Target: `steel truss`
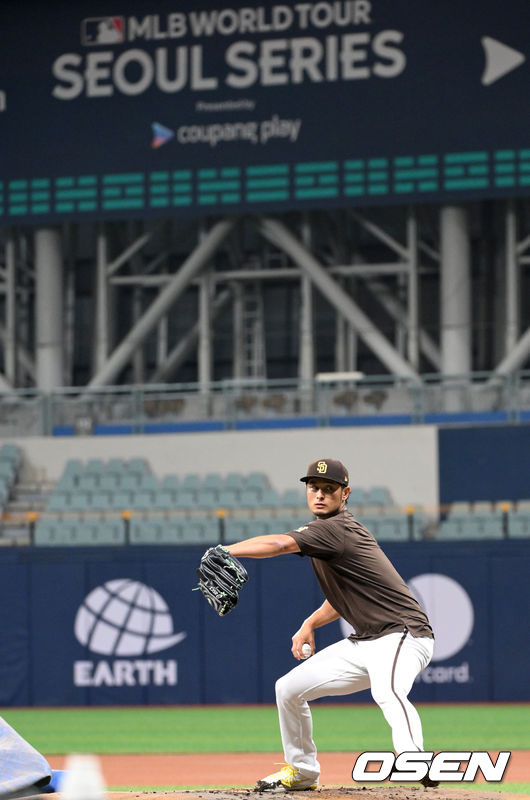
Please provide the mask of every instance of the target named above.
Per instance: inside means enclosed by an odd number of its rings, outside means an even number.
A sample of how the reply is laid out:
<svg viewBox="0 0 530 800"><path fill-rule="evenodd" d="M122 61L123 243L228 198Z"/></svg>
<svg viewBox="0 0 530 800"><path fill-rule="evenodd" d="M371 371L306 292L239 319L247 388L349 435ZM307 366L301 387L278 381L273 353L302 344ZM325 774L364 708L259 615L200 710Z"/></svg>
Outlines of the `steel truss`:
<svg viewBox="0 0 530 800"><path fill-rule="evenodd" d="M355 210L201 220L184 225L168 218L154 224L113 222L3 231L0 240L0 343L2 347L1 391L33 387L46 392L58 386L85 385L88 389L121 383L125 374L130 384L178 381L181 367L189 358L196 360L196 380L205 387L214 379L216 356L216 325L227 318L233 341L231 379L267 378L266 338L270 308L263 299L268 285L289 287L296 295L298 377L312 379L317 369L319 343L327 318L322 311L322 298L333 311L334 355L330 368L341 372L362 369L367 350L377 371L410 379L423 373L460 374L482 368L502 377L524 367L530 355L530 315L527 266L530 262L530 207L527 199L468 206ZM87 381L76 383L76 345L88 336L92 345ZM80 317L79 276L90 287L83 302L91 311L93 323L90 327ZM186 319L185 330L174 323Z"/></svg>

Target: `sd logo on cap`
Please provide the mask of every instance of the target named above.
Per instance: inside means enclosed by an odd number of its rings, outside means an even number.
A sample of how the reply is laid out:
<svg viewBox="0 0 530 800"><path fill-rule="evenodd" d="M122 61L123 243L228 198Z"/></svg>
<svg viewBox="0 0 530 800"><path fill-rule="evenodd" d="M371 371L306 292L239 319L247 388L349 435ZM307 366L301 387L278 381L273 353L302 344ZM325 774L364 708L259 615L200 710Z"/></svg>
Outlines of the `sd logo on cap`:
<svg viewBox="0 0 530 800"><path fill-rule="evenodd" d="M349 486L349 478L348 471L344 465L340 461L333 459L320 459L313 462L309 465L305 476L299 480L306 483L311 478L325 478L342 486Z"/></svg>

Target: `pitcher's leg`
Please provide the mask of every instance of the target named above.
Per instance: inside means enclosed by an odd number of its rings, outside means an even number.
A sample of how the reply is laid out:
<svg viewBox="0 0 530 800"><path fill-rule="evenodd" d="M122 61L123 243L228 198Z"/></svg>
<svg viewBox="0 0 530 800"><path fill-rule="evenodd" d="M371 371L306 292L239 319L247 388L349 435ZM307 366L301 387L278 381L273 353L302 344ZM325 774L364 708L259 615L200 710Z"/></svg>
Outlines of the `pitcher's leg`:
<svg viewBox="0 0 530 800"><path fill-rule="evenodd" d="M312 779L317 779L320 773L316 747L313 740L311 712L309 706L309 701L325 696L349 694L369 687L369 681L366 669L355 663L355 645L348 640L343 640L324 649L305 661L278 680L276 684L276 698L285 760L303 775Z"/></svg>
<svg viewBox="0 0 530 800"><path fill-rule="evenodd" d="M380 638L376 647L372 647L368 666L373 698L380 707L392 731L393 746L396 753L418 751L423 751L423 735L420 717L408 697L416 675L429 664L432 654L433 640L425 638L414 638L409 633L403 634L399 633Z"/></svg>

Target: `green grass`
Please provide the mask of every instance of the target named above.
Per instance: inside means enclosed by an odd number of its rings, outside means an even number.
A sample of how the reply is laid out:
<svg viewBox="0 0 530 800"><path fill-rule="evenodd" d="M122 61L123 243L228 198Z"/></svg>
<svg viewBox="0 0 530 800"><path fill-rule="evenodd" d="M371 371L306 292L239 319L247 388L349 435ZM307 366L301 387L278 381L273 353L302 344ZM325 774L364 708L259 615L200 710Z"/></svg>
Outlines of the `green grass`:
<svg viewBox="0 0 530 800"><path fill-rule="evenodd" d="M232 707L209 707L101 708L71 709L0 709L0 714L23 736L45 755L60 755L75 752L90 752L99 754L126 753L265 752L281 752L276 708L272 706ZM417 705L422 719L426 750L507 750L530 749L530 705L432 705ZM314 704L312 708L315 740L320 751L344 751L387 750L391 748L390 731L379 709L374 705L324 705ZM490 784L489 791L530 794L530 782ZM164 791L202 788L195 786L153 786L148 787L116 786L108 787L114 791ZM470 784L465 788L485 790L485 784ZM212 788L229 788L220 785Z"/></svg>
<svg viewBox="0 0 530 800"><path fill-rule="evenodd" d="M276 708L272 706L234 707L210 707L100 708L74 709L4 709L0 714L38 749L48 754L66 754L70 752L125 753L258 752L277 751L281 749ZM423 721L425 747L435 750L450 749L530 749L530 705L434 705L417 706ZM385 750L391 747L389 728L376 705L316 705L312 708L316 741L320 751L334 751Z"/></svg>

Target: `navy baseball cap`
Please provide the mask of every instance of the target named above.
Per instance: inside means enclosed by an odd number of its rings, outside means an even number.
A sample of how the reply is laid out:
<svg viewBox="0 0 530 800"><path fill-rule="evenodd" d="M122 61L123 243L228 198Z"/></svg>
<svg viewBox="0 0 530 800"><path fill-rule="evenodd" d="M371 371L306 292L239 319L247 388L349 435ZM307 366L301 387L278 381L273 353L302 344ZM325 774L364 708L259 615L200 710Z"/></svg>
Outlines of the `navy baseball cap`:
<svg viewBox="0 0 530 800"><path fill-rule="evenodd" d="M337 483L343 486L349 486L349 478L348 471L344 465L340 461L333 459L320 459L310 463L307 469L306 475L299 480L306 483L310 478L323 478Z"/></svg>

